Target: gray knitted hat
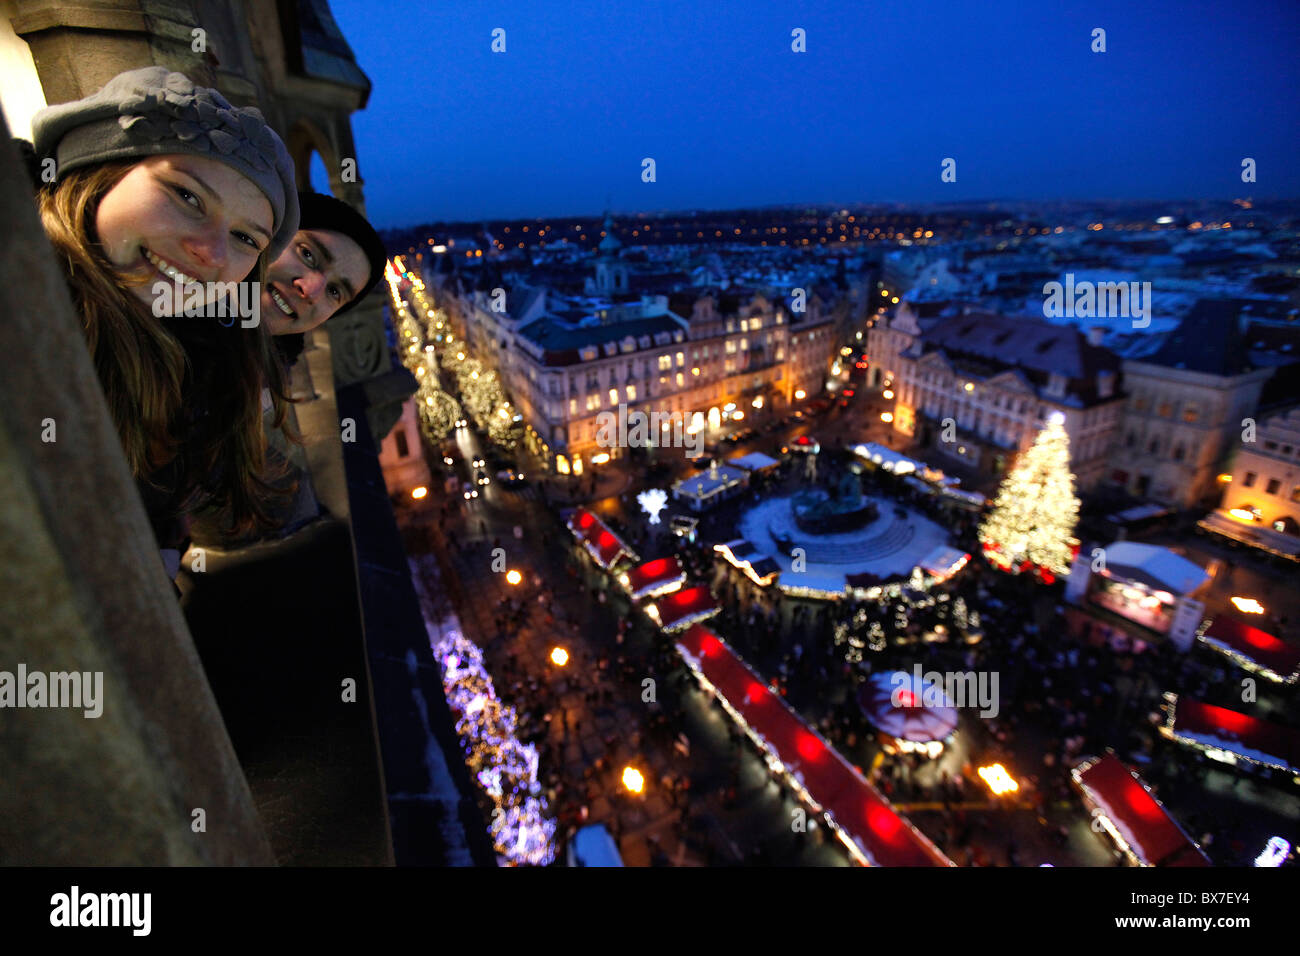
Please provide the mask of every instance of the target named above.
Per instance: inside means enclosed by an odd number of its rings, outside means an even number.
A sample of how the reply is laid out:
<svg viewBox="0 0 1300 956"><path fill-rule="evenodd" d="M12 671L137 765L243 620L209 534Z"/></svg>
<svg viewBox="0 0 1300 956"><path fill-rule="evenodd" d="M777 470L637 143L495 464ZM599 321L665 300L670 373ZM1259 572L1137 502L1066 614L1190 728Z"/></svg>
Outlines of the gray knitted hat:
<svg viewBox="0 0 1300 956"><path fill-rule="evenodd" d="M284 144L256 108L233 107L217 90L195 86L185 75L157 66L123 72L90 97L40 110L33 119L34 146L39 156L55 158L58 175L80 167L128 158L173 154L192 154L222 162L254 182L269 199L275 223L267 261L273 260L287 247L298 228L299 212L294 167Z"/></svg>

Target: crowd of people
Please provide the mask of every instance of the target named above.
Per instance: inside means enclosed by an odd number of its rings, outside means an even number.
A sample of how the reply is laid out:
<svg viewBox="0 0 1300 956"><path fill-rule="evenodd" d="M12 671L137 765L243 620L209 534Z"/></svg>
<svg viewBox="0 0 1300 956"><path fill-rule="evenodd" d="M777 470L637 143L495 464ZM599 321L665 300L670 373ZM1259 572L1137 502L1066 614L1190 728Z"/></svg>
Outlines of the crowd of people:
<svg viewBox="0 0 1300 956"><path fill-rule="evenodd" d="M1054 845L1064 845L1070 819L1087 818L1069 773L1084 758L1113 749L1122 760L1142 768L1153 791L1174 791L1204 775L1209 758L1160 736L1165 693L1174 692L1231 708L1240 705L1240 690L1222 659L1199 649L1187 654L1167 642L1136 641L1117 649L1097 633L1074 635L1065 624L1060 591L995 571L977 560L923 601L890 598L825 602L797 600L758 585L728 564L715 562L711 582L722 611L713 624L759 672L771 678L792 705L859 766L868 765L883 743L857 703L857 690L870 674L922 665L926 671L997 671L1001 678L1000 714L990 720L963 720L967 752L1020 770L1025 794ZM978 820L951 809L973 788L987 794L969 759L953 771L917 773L929 758L901 754L887 757L875 782L893 800L945 804L940 837L965 861L980 865L996 858L968 844ZM883 474L863 478L871 490L903 499L953 530L959 545L977 554L975 517ZM1234 821L1190 811L1185 824L1218 861L1241 864L1249 852ZM699 553L707 556L713 541L732 539L739 515L753 500L722 503L703 521ZM853 663L835 636L837 624L861 636L874 624L884 639L869 643ZM957 603L980 615L977 643L967 644L952 617ZM941 622L948 627L948 642L921 642ZM791 485L805 484L788 464L782 477ZM1012 842L1001 856L1008 861L1024 855ZM835 481L833 469L824 469L820 483Z"/></svg>

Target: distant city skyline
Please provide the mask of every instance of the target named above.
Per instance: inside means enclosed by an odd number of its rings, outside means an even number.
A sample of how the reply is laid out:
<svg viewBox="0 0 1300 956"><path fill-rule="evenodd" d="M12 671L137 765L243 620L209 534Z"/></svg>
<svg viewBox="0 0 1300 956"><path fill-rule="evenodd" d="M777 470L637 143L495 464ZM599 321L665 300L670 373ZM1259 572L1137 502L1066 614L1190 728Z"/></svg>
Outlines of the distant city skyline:
<svg viewBox="0 0 1300 956"><path fill-rule="evenodd" d="M607 208L647 213L748 207L1054 201L1262 199L1300 196L1300 128L1294 94L1300 75L1291 39L1300 32L1300 6L1282 3L1231 10L1206 3L1157 3L1138 10L1116 2L1047 9L1028 1L981 5L889 3L854 9L823 1L794 9L734 2L622 7L568 2L559 12L514 2L464 9L397 1L381 15L359 0L332 0L331 8L359 63L375 85L368 106L352 116L369 215L383 229L434 221L594 215ZM1247 156L1256 162L1256 183L1241 182L1241 162ZM941 161L956 159L956 182L941 182ZM805 30L807 53L791 51L795 28ZM1106 53L1092 52L1094 28L1105 29ZM644 158L654 158L656 182L641 182ZM505 53L490 51L496 28L505 29ZM323 186L318 158L312 180Z"/></svg>
<svg viewBox="0 0 1300 956"><path fill-rule="evenodd" d="M581 246L598 241L601 220L610 215L623 240L636 244L626 233L642 224L648 239L651 229L671 228L671 223L697 221L711 230L719 223L746 222L746 216L769 222L794 221L814 214L820 223L840 219L843 212L866 228L886 217L933 224L936 231L947 219L962 218L989 225L991 217L1006 219L1014 224L1041 225L1045 234L1050 224L1071 231L1086 224L1081 215L1086 212L1088 222L1099 216L1104 226L1132 227L1145 220L1153 227L1180 232L1197 219L1192 228L1215 228L1230 221L1237 228L1250 228L1259 216L1267 223L1300 219L1300 199L1262 200L1242 206L1243 200L1214 199L1198 200L1082 200L973 200L965 203L825 204L800 203L669 210L608 210L548 216L515 215L471 217L463 219L431 219L397 227L380 227L382 234L395 237L428 229L459 231L536 223L554 226L570 221L584 224ZM576 240L563 225L560 233L548 236L547 243L560 239ZM747 233L736 237L743 244L755 238ZM850 240L869 239L850 234Z"/></svg>

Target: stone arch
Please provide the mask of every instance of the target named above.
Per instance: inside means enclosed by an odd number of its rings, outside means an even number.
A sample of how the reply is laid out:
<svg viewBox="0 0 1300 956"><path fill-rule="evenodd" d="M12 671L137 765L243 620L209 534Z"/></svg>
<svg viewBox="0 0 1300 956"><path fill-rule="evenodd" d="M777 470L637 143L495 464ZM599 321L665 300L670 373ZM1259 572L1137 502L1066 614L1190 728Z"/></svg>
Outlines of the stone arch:
<svg viewBox="0 0 1300 956"><path fill-rule="evenodd" d="M310 159L313 152L320 155L329 176L328 192L336 196L342 193L343 187L338 153L331 140L317 124L306 118L299 118L293 123L288 132L286 146L294 163L297 184L300 191L310 187Z"/></svg>

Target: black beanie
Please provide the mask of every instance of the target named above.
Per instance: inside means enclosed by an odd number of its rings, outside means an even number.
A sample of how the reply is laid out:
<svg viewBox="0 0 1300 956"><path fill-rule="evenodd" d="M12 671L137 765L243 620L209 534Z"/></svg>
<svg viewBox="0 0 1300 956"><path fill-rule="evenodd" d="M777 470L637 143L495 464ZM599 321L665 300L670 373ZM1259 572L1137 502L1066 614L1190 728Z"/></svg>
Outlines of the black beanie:
<svg viewBox="0 0 1300 956"><path fill-rule="evenodd" d="M352 300L340 307L333 315L344 313L361 301L383 278L387 259L386 249L378 234L365 218L350 205L334 197L313 192L299 192L300 218L299 230L326 230L341 233L358 244L370 265L369 277Z"/></svg>

